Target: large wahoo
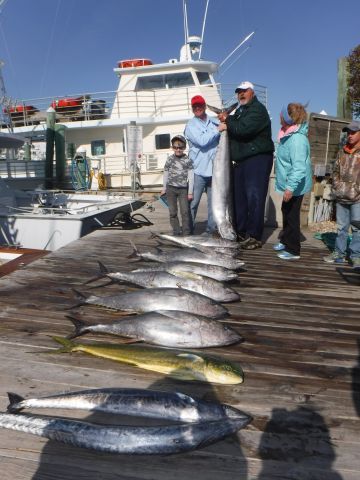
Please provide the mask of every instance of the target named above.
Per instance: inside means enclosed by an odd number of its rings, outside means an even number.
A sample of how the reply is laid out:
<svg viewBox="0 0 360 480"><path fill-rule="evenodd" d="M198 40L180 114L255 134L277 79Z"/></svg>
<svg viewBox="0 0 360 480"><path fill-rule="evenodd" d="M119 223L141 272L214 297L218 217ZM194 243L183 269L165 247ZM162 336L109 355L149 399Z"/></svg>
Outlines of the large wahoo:
<svg viewBox="0 0 360 480"><path fill-rule="evenodd" d="M95 424L71 419L52 417L41 417L32 415L0 413L0 427L29 433L68 444L75 447L81 447L103 452L129 454L164 455L185 452L197 449L216 442L246 426L252 419L249 415L243 414L238 417L215 421L155 426L140 426L120 425L116 426Z"/></svg>
<svg viewBox="0 0 360 480"><path fill-rule="evenodd" d="M231 165L230 158L229 143L227 131L222 131L219 143L213 163L212 182L212 210L214 219L221 237L228 240L236 241L237 236L232 223L232 207L233 201L231 183ZM223 111L207 105L209 109L213 110L216 113ZM233 110L237 103L226 109L228 113Z"/></svg>

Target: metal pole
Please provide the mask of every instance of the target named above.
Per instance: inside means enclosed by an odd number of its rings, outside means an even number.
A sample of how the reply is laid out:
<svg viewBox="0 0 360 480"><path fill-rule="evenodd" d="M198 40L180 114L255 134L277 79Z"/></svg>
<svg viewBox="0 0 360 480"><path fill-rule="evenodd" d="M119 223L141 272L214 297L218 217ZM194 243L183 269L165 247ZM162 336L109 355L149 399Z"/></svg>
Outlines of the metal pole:
<svg viewBox="0 0 360 480"><path fill-rule="evenodd" d="M47 124L46 135L46 149L45 172L45 188L53 188L53 172L54 150L55 130L56 112L51 106L47 111L46 126Z"/></svg>

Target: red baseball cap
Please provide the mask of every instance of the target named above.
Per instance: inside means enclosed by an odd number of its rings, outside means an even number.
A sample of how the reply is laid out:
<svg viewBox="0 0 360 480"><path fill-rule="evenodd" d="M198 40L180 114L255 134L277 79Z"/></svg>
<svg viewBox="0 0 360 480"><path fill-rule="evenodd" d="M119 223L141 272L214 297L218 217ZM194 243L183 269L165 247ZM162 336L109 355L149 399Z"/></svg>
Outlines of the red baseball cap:
<svg viewBox="0 0 360 480"><path fill-rule="evenodd" d="M205 99L201 96L199 95L195 95L191 100L191 104L192 106L196 104L201 105L205 105L206 103Z"/></svg>

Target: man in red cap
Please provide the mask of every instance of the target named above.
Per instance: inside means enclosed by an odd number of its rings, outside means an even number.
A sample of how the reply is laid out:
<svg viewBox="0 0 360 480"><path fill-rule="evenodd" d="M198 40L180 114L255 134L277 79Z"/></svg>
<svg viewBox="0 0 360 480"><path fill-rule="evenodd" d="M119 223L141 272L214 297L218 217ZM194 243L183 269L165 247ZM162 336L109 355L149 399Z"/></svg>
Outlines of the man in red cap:
<svg viewBox="0 0 360 480"><path fill-rule="evenodd" d="M190 205L192 224L192 232L194 231L195 219L203 191L207 192L207 200L208 216L206 234L213 234L216 230L216 224L213 218L211 203L212 183L212 172L213 162L220 137L218 129L219 120L215 117L209 117L206 113L206 103L204 97L197 95L191 99L191 104L194 117L188 121L184 133L189 145L189 157L194 166L194 182L193 199Z"/></svg>

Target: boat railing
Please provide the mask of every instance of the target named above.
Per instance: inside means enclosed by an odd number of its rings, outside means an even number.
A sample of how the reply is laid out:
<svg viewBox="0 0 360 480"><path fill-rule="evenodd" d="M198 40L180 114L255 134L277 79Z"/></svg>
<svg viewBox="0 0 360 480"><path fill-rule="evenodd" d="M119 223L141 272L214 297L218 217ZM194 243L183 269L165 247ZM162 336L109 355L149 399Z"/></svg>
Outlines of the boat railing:
<svg viewBox="0 0 360 480"><path fill-rule="evenodd" d="M236 101L233 85L218 83L197 86L137 91L131 90L97 92L82 94L75 94L62 97L47 97L35 99L19 100L14 100L12 105L7 107L9 116L14 127L31 126L46 124L47 110L51 107L56 110L56 122L80 122L93 120L138 118L143 117L165 117L181 115L191 115L191 98L200 91L210 105L214 102L219 107L219 99L221 98L224 105L228 105ZM255 85L256 94L261 102L267 105L267 88L261 85ZM4 124L0 129L6 130Z"/></svg>

